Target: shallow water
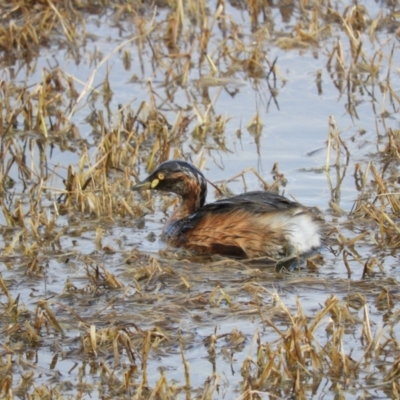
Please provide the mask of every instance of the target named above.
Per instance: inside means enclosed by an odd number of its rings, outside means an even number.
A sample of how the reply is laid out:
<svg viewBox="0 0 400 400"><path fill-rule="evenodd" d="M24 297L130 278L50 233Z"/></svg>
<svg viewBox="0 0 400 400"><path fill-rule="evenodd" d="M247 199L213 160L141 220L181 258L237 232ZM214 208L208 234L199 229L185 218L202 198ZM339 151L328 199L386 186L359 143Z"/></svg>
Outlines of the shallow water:
<svg viewBox="0 0 400 400"><path fill-rule="evenodd" d="M377 296L385 287L395 297L398 291L398 260L395 252L375 246L372 240L363 240L350 247L359 258L349 256L348 261L352 273L349 279L341 246L337 243L321 248L324 264L316 270L309 268L281 275L269 267L228 260L174 259L174 252L166 255L159 237L168 212L163 210L170 198L152 193L157 200L138 217L95 215L88 212L68 213L57 218L59 241L37 251L40 268L31 270L32 255L17 247L2 257L1 275L12 297L18 299L23 310L20 325L41 313L36 303L47 298L62 325L64 337L49 322L41 329L42 343L16 353L20 368L11 371L15 385L24 371L33 371L36 386L55 384L60 392L75 397L81 389L85 398L103 398L103 391L120 386L130 361L125 347L120 350L120 363L115 358L105 334L116 327L131 336L138 370L130 396L134 395L141 376L143 332L157 332L159 343L153 338L147 369L149 387L154 389L163 370L168 382L176 382L181 398L202 391L208 378L219 381L219 390L211 398L241 398L245 377L241 370L247 358L256 359L257 339L273 348L281 336L265 321L271 319L283 333L292 325L277 304L277 295L295 317L301 313L296 306L297 299L310 323L332 293L337 297L340 304L347 305L349 296L358 292L365 296L374 335L389 317L398 311L395 305L385 314L379 307ZM70 164L78 171L84 145L95 163L101 137L87 118L93 111L100 112L109 126L117 126L119 104L136 111L142 102L152 103L150 81L157 106L172 126L182 108L195 117L183 136L173 143L169 156L176 150L192 161L205 157L204 173L211 182L220 183L253 166L269 184L274 180L270 172L275 162L288 181L283 192L303 204L320 208L327 222L351 239L367 228L363 224L345 225L348 215L336 216L329 204L333 196L329 181L335 188L338 179L334 164L336 153L332 151L329 171L325 172L329 118L333 116L342 139L350 153L348 166L343 151L338 170L343 179L336 193L336 204L349 214L360 193L355 186L354 172L356 163L360 163L364 171L370 160L380 167L387 129L398 129L397 103L382 88L385 83L391 48L395 47L390 67L390 82L395 93L399 84L397 40L383 25L374 44L368 38L368 32L361 33L367 60L380 50L384 56L379 73L364 86L356 79L349 90L338 91L337 72L329 72L326 66L333 47L341 40L347 67L351 62L349 39L337 25L332 25L332 35L305 49L280 50L276 39L284 35L291 37L299 17L297 7L294 15L284 23L277 7L271 7L271 40L257 38L262 35L251 32L249 14L228 4L224 12L244 30L241 39L250 48L260 39L266 43L261 48L270 62L277 60L276 104L271 97L265 77L254 80L243 65L227 77L232 80L227 87L219 86L214 75L210 77L213 87L201 86L210 67L191 68L186 85L163 85L167 70L154 61L151 48L144 41L141 50L137 41L128 42L123 49L131 52L131 67L124 68L121 52L112 53L117 46L137 33L133 15L116 23L110 15L88 17L85 28L94 38L80 41L77 56L55 44L42 50L34 66L18 66L12 82L31 87L41 82L43 69L56 64L72 77L79 93L94 72L92 85L99 92L85 96L72 114L71 120L78 128L82 140L68 140L66 147L51 141L45 143L42 157L32 133L32 151L26 151L26 162L39 176L41 161L62 177L52 174L42 208L50 220L55 213L52 203L56 203ZM377 372L380 380L386 372L377 365L383 360L391 366L399 354L364 362L366 347L362 340L364 309L352 309L353 324L343 319L342 351L364 365L358 377L319 378L320 382L303 381L307 398L334 398L341 393L347 398L389 395L378 387L367 387L369 375ZM18 167L15 163L8 174L16 184L7 194L11 204L20 197L28 224L30 219L28 191L24 189ZM197 124L201 126L206 108L214 123L217 115L227 120L222 134L211 129L200 140L194 133ZM156 135L150 135L134 166L142 179L147 174L145 165ZM334 340L326 329L334 316L327 314L313 335L321 346ZM0 244L5 250L21 228L6 229L7 220L3 212L0 216L3 232ZM367 21L392 11L383 3L362 2L368 11ZM97 354L88 350L88 328L95 326L100 335ZM376 257L383 267L383 273L375 265L370 279L363 279L364 263L371 257ZM223 38L222 31L216 27L207 54L216 55ZM132 207L145 203L145 199L122 190L114 196L127 199ZM118 288L99 283L107 271L120 281L122 287ZM229 59L218 59L214 59L222 78L232 65ZM246 175L246 189L253 190L263 187L254 174ZM190 365L190 391L183 390L185 380L182 353ZM248 128L258 112L263 130L254 136ZM274 395L289 396L293 385L288 378L287 388L281 381ZM107 71L112 97L108 104L104 99L103 84ZM227 185L236 194L246 190L240 178ZM216 332L216 356L209 355L207 341ZM385 338L398 335L398 322L385 329ZM95 51L100 51L97 61L110 56L97 70L91 59ZM161 23L169 13L160 6L155 20ZM101 368L102 360L112 369L116 383ZM243 340L229 342L228 335L239 330ZM30 369L22 363L33 355L35 367ZM266 385L258 395L267 399L271 387ZM65 100L60 109L68 116L72 110ZM27 138L23 133L15 139L22 148ZM188 51L191 43L181 40L181 52ZM320 94L315 79L319 70L322 81ZM7 332L14 321L4 320L3 331ZM189 20L181 37L186 38L191 28ZM18 340L8 333L7 342L10 346ZM215 192L210 187L208 201L215 199ZM380 228L371 224L371 236ZM350 114L349 98L355 106ZM108 389L101 381L110 379ZM381 117L386 108L391 115ZM367 72L358 77L367 80ZM67 290L67 282L75 286ZM75 318L71 309L82 319Z"/></svg>

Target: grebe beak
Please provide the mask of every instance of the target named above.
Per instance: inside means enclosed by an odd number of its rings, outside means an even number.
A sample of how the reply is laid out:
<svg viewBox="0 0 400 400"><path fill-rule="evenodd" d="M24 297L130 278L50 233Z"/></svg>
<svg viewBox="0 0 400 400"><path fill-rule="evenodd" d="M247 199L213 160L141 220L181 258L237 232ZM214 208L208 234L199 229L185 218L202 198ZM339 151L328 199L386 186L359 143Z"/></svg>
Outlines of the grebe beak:
<svg viewBox="0 0 400 400"><path fill-rule="evenodd" d="M138 183L131 188L131 190L136 191L148 190L153 188L152 186L152 182L144 181Z"/></svg>

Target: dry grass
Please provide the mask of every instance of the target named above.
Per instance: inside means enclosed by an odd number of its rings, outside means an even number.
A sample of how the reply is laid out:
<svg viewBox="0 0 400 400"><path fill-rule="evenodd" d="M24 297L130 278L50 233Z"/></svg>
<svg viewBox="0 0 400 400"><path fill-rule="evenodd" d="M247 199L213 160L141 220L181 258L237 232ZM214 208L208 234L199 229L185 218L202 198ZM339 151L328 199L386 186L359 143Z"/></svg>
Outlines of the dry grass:
<svg viewBox="0 0 400 400"><path fill-rule="evenodd" d="M0 135L1 274L0 279L0 398L8 399L119 398L123 399L230 398L244 399L329 397L344 398L352 391L364 399L376 394L398 399L400 375L398 281L389 275L380 255L394 256L400 246L399 191L400 132L385 118L398 111L400 99L393 85L398 70L393 57L397 44L396 11L385 9L373 19L362 4L342 8L330 2L232 2L156 1L152 7L138 2L45 1L39 2L1 2L0 61L3 68L0 89L1 116ZM243 81L249 82L261 104L279 110L279 92L290 79L280 67L279 58L271 58L270 48L296 52L309 51L326 58L326 70L340 97L346 98L345 111L355 120L359 118L357 109L360 93L369 93L373 112L384 120L376 126L376 152L354 162L350 148L353 138L346 136L333 116L328 120L325 171L330 191L330 215L333 219L326 232L332 254L327 261L319 255L308 259L305 268L297 274L278 273L256 260L252 263L223 259L199 259L163 250L157 255L143 253L128 235L150 221L154 210L170 206L170 198L163 198L160 206L153 197L136 198L129 188L143 171L151 171L159 162L172 158L188 158L201 167L214 150L224 153L232 148L225 134L231 116L217 114L215 106L222 92L234 97ZM86 21L98 13L107 13L108 23L124 31L129 24L133 33L108 54L88 52L91 74L85 83L60 66L42 67L34 85L15 77L20 70L32 71L42 51L56 48L80 63L86 41L98 39L88 32ZM109 77L108 61L119 56L128 71L134 61L141 71L151 66L145 99L113 109L114 83ZM246 189L246 172L252 172L264 189L280 190L288 181L274 164L272 184L267 181L252 167L216 185L218 196L229 194L229 184L240 177ZM354 173L354 206L350 213L340 207L344 179ZM244 123L259 150L263 130L263 113L256 109L253 119ZM332 279L320 271L336 265L346 269L348 277ZM84 113L91 131L81 132L78 113ZM52 152L72 155L73 162L52 159ZM323 94L322 73L318 71L315 81L319 95ZM291 28L276 29L276 14ZM179 105L177 91L184 92L186 106ZM107 65L107 70L98 85L98 72ZM286 295L295 291L295 305ZM232 18L234 10L245 22ZM363 257L366 246L372 257ZM237 138L244 134L237 126Z"/></svg>

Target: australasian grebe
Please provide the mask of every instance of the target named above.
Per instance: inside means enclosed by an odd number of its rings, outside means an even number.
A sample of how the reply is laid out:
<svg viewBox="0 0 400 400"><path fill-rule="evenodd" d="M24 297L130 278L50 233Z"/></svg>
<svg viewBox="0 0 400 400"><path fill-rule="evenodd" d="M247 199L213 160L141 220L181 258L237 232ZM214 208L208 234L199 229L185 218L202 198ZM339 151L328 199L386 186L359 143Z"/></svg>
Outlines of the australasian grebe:
<svg viewBox="0 0 400 400"><path fill-rule="evenodd" d="M304 254L321 245L320 225L310 209L273 192L253 191L205 205L207 190L206 180L202 173L192 165L184 161L173 160L164 162L158 166L154 172L143 181L133 186L131 190L156 190L176 193L182 198L181 203L173 212L166 224L163 233L163 240L168 244L175 247L182 247L200 254L216 254L251 258L267 256L277 259L296 254Z"/></svg>

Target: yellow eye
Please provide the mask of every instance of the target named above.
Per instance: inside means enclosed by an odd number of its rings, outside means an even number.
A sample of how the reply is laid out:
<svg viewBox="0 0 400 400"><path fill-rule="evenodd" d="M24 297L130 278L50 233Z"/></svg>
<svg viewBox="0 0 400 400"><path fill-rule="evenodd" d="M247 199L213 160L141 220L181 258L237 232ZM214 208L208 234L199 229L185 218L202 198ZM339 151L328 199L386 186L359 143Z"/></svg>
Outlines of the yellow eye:
<svg viewBox="0 0 400 400"><path fill-rule="evenodd" d="M157 176L159 180L163 180L165 177L163 173L159 173Z"/></svg>

